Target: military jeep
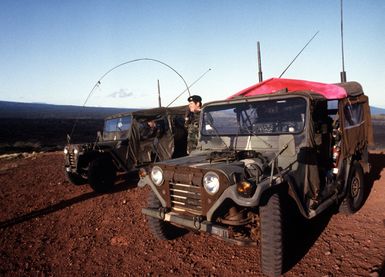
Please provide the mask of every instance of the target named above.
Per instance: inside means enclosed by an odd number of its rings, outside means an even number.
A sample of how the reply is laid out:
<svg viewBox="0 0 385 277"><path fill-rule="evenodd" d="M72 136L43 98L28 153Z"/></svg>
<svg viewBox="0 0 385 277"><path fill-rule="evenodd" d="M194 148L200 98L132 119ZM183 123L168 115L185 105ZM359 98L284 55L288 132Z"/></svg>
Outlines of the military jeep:
<svg viewBox="0 0 385 277"><path fill-rule="evenodd" d="M290 199L306 219L314 218L333 205L348 213L357 212L365 201L365 174L369 172L368 146L372 141L372 134L368 98L364 95L361 85L356 82L328 84L286 79L270 79L235 94L226 100L207 103L202 109L200 121L200 136L197 150L186 157L155 163L149 168L140 170L139 187L149 186L148 206L141 211L147 217L150 231L159 239L172 239L184 229L206 232L239 245L260 245L262 271L268 275L282 275L286 252L285 231L288 223L285 219L286 210L282 206L286 199Z"/></svg>
<svg viewBox="0 0 385 277"><path fill-rule="evenodd" d="M139 167L155 161L160 161L186 155L187 143L187 133L184 127L184 117L187 106L179 106L181 107L159 108L149 109L123 113L110 116L105 119L103 132L99 132L96 141L91 143L77 144L70 144L66 145L64 150L65 162L65 171L69 180L76 185L84 184L88 182L94 191L105 192L111 190L118 174L131 172Z"/></svg>

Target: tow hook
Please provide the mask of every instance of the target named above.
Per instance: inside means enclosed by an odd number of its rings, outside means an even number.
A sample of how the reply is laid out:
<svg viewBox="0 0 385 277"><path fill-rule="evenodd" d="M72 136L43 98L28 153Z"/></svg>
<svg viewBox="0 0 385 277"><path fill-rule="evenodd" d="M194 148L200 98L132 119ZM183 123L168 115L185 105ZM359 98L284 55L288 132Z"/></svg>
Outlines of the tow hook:
<svg viewBox="0 0 385 277"><path fill-rule="evenodd" d="M169 209L164 207L160 207L158 211L159 213L159 217L163 220L165 220L165 214L169 212Z"/></svg>
<svg viewBox="0 0 385 277"><path fill-rule="evenodd" d="M200 230L201 228L201 222L203 222L203 217L201 216L194 216L193 219L194 228L197 230Z"/></svg>

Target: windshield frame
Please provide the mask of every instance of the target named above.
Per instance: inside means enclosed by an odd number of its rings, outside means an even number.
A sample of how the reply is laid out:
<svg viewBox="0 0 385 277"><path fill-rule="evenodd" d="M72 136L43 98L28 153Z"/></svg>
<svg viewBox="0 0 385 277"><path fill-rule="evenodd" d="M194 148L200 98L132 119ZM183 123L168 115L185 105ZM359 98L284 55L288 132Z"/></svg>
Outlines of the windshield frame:
<svg viewBox="0 0 385 277"><path fill-rule="evenodd" d="M307 111L309 103L307 98L297 94L283 97L260 97L249 99L233 100L214 104L206 105L202 110L200 134L203 137L221 136L231 137L246 136L276 136L284 134L291 134L296 135L303 132L307 123ZM266 108L266 103L271 104L270 107L275 104L277 111L271 110L269 114L263 114L261 109L259 117L257 109ZM218 124L216 125L212 124L215 119L220 118L219 113L228 113L226 118L221 120L222 126ZM249 125L246 131L242 125L245 125L245 120L249 121ZM233 123L233 129L229 128L229 123ZM296 120L290 120L284 117L296 118ZM262 129L258 124L265 124ZM244 118L240 118L242 113L244 113ZM283 111L287 113L284 116L282 113ZM281 123L286 122L286 126ZM293 114L294 110L298 113ZM250 111L248 115L246 111ZM227 127L228 131L224 131ZM213 117L216 112L217 115Z"/></svg>

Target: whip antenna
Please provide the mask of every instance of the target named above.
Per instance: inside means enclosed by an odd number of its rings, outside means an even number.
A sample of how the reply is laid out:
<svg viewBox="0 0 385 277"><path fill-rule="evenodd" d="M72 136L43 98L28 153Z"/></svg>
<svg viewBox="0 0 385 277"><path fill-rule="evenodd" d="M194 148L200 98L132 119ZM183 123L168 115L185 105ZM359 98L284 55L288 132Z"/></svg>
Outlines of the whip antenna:
<svg viewBox="0 0 385 277"><path fill-rule="evenodd" d="M340 28L341 36L341 44L342 62L342 72L340 72L340 74L341 82L343 83L347 81L345 69L344 60L344 49L343 32L343 0L340 1L340 6L341 20L340 24L341 30Z"/></svg>
<svg viewBox="0 0 385 277"><path fill-rule="evenodd" d="M150 58L138 58L140 59L136 59L124 62L117 65L110 69L102 75L93 87L89 93L82 107L84 108L86 104L96 88L100 85L103 78L111 72L120 67L128 64L140 61L150 61L158 63L163 65L170 69L174 72L181 78L184 83L185 87L186 85L186 90L184 91L188 91L189 97L190 95L189 87L183 77L183 76L172 67L164 62L161 61L156 59ZM77 117L73 126L71 133L68 137L68 140L70 140L73 134L79 118Z"/></svg>
<svg viewBox="0 0 385 277"><path fill-rule="evenodd" d="M261 60L260 43L258 40L257 45L257 49L258 65L258 76L259 82L262 82L263 80L262 69Z"/></svg>
<svg viewBox="0 0 385 277"><path fill-rule="evenodd" d="M158 102L160 108L161 106L161 100L160 87L160 83L158 78L157 82L158 88Z"/></svg>
<svg viewBox="0 0 385 277"><path fill-rule="evenodd" d="M192 83L191 82L190 86L187 87L190 88L201 79L210 71L211 71L211 68L210 68L205 72L198 78ZM173 103L182 95L185 93L187 89L186 89L180 93L174 100L169 103L166 107L168 107ZM190 97L190 92L189 95Z"/></svg>
<svg viewBox="0 0 385 277"><path fill-rule="evenodd" d="M294 62L298 57L310 43L315 37L319 32L318 30L313 36L306 44L296 56L285 69L278 78L281 78L283 75L287 70Z"/></svg>

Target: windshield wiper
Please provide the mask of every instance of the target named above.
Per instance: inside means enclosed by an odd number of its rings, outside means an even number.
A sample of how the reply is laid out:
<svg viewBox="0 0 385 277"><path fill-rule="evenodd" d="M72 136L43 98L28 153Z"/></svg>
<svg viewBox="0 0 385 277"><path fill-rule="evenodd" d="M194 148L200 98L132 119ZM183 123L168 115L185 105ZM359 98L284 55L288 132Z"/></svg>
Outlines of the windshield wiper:
<svg viewBox="0 0 385 277"><path fill-rule="evenodd" d="M210 129L211 127L214 132L216 137L218 137L222 143L223 143L226 148L226 150L232 150L229 148L231 147L227 145L222 138L219 133L215 126L214 126L210 124L209 123Z"/></svg>
<svg viewBox="0 0 385 277"><path fill-rule="evenodd" d="M273 159L268 163L268 166L271 166L270 183L271 186L273 182L273 178L275 169L275 166L278 172L278 176L279 174L282 179L282 171L276 164L276 162L279 156L289 147L289 143L295 138L293 137L292 139L283 145L281 149L277 152Z"/></svg>
<svg viewBox="0 0 385 277"><path fill-rule="evenodd" d="M251 130L248 129L250 128L245 128L250 136L251 135L252 135L257 138L261 141L267 146L270 148L274 147L269 143L260 137L259 134L258 134Z"/></svg>
<svg viewBox="0 0 385 277"><path fill-rule="evenodd" d="M252 124L249 116L245 110L244 112L246 116L246 120L245 119L242 112L239 114L240 116L238 123L241 127L240 121L241 119L243 123L247 123L244 121L248 120L249 125L245 124L246 126L247 127L243 129L246 129L249 135L252 135L256 137L261 141L267 146L270 148L274 147L273 146L263 139L256 134L251 128L252 128ZM238 138L239 132L238 130L237 134L237 138ZM239 130L241 128L240 126Z"/></svg>

